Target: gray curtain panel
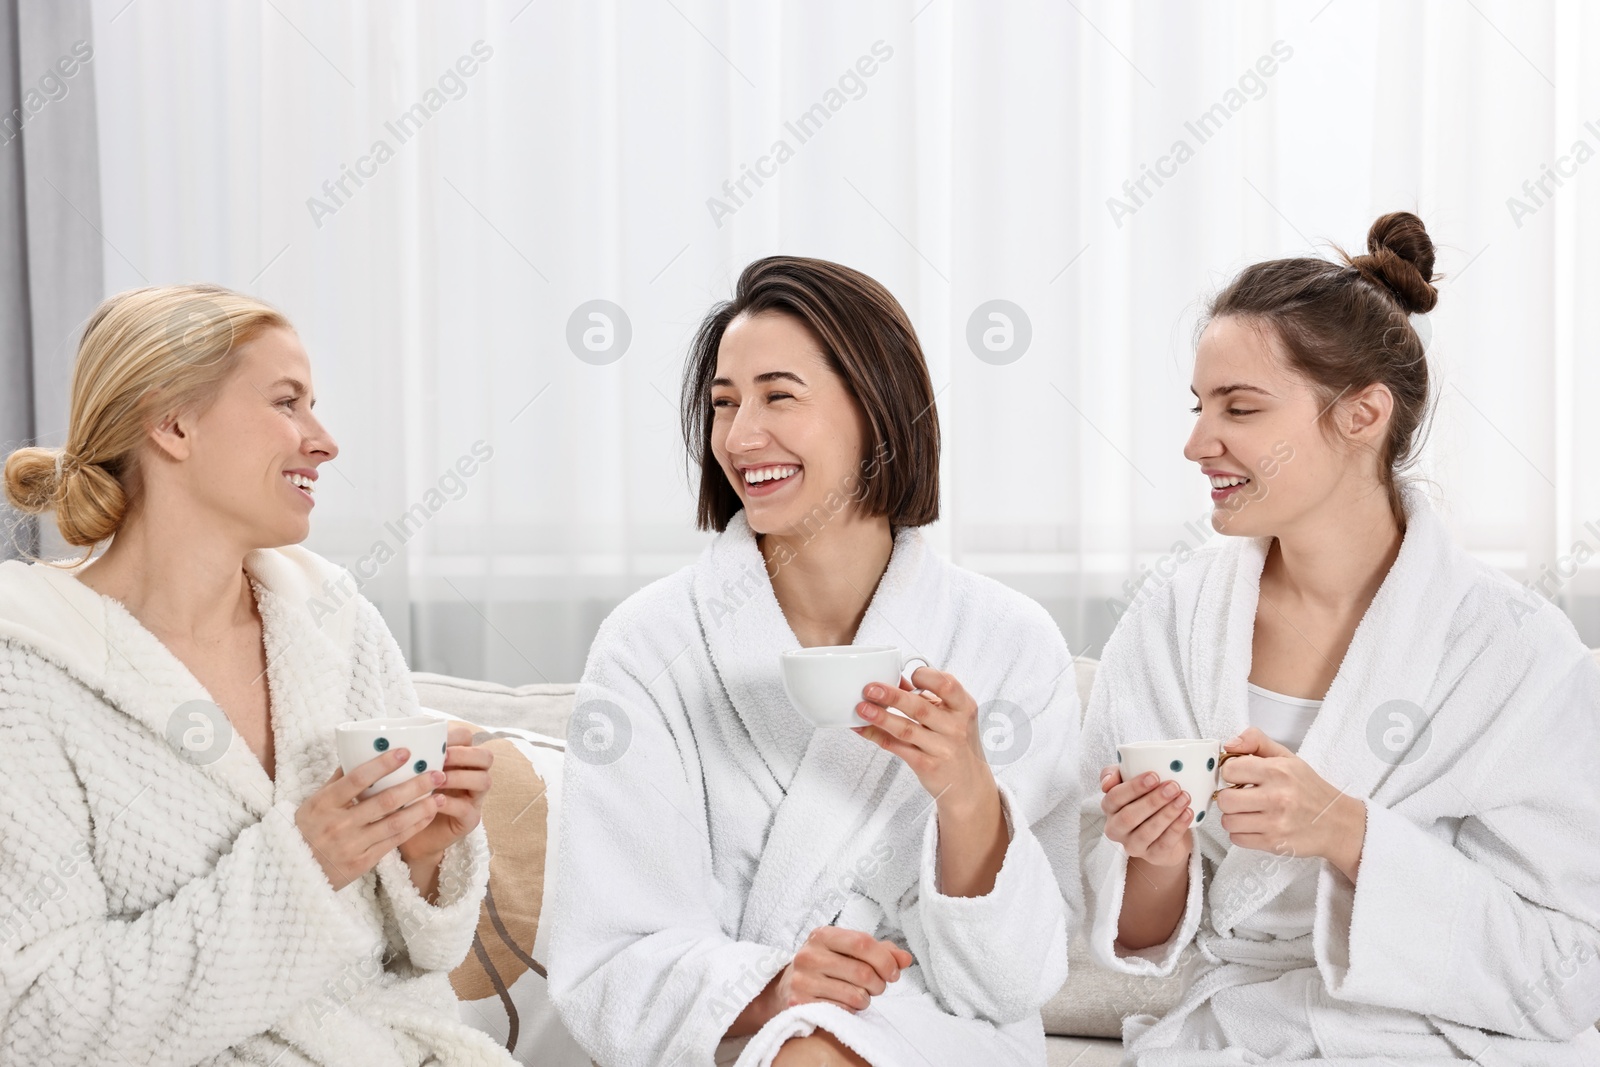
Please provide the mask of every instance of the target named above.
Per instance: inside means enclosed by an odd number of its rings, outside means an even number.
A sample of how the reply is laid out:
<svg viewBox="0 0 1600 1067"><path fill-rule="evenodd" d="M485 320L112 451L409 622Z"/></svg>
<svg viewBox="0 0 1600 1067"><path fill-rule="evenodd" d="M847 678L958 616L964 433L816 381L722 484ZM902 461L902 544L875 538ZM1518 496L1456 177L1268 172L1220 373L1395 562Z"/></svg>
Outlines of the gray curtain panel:
<svg viewBox="0 0 1600 1067"><path fill-rule="evenodd" d="M93 52L90 0L0 0L0 455L25 444L59 445L65 438L71 368L82 325L104 294ZM66 550L47 523L43 530L0 505L0 559L38 552L54 556Z"/></svg>

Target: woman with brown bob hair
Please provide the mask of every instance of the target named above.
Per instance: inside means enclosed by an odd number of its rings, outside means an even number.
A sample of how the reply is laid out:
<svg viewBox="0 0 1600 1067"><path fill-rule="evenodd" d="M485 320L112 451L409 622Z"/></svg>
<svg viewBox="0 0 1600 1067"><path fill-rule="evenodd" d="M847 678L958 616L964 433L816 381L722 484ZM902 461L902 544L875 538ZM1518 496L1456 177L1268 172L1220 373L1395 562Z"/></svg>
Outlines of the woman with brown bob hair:
<svg viewBox="0 0 1600 1067"><path fill-rule="evenodd" d="M1172 975L1189 945L1183 1000L1161 1020L1144 1013L1124 1020L1125 1062L1143 1067L1212 1067L1262 1063L1373 1064L1473 1063L1557 1067L1600 1063L1600 851L1592 831L1600 822L1600 670L1562 611L1456 546L1420 486L1405 476L1428 413L1430 382L1422 332L1436 300L1433 244L1417 216L1397 211L1371 225L1365 255L1274 260L1249 266L1214 299L1198 341L1192 384L1197 419L1184 453L1211 490L1218 532L1165 583L1144 587L1106 645L1083 726L1084 864L1088 942L1102 965L1137 975ZM1114 761L1119 743L1172 738L1227 738L1218 795L1191 797L1147 772L1125 782Z"/></svg>
<svg viewBox="0 0 1600 1067"><path fill-rule="evenodd" d="M769 1064L1041 1063L1045 1052L1039 1010L1065 980L1067 935L1077 916L1076 701L1072 660L1053 620L1027 597L939 559L919 529L937 518L939 438L933 391L917 336L899 303L873 279L828 261L773 256L746 267L732 300L711 311L692 344L683 381L684 436L699 485L698 524L719 533L696 563L630 597L600 628L577 697L564 781L561 860L555 882L550 975L553 997L569 1028L597 1061L616 1065L694 1062ZM790 650L831 648L843 662L878 646L928 663L893 685L865 685L850 730L817 726L787 698L779 657Z"/></svg>

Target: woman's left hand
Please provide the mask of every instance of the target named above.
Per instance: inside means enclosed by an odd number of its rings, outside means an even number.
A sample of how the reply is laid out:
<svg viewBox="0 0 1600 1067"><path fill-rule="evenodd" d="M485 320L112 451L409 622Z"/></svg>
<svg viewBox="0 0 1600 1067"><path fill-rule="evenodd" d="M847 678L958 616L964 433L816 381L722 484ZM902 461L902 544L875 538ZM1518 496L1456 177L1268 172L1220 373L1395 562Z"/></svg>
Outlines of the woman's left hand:
<svg viewBox="0 0 1600 1067"><path fill-rule="evenodd" d="M418 802L436 804L438 809L431 822L400 846L401 856L412 869L414 879L425 896L432 896L436 883L438 865L448 847L468 834L481 823L484 800L491 783L490 770L494 755L487 750L473 745L471 728L461 723L450 723L444 764L445 782L432 796ZM426 889L418 877L430 871L433 877L424 880L433 883Z"/></svg>
<svg viewBox="0 0 1600 1067"><path fill-rule="evenodd" d="M998 795L996 784L981 744L976 703L953 675L924 666L913 672L914 685L932 695L915 692L912 683L902 677L898 690L874 683L864 688L865 699L855 710L873 725L852 728L856 732L904 761L917 776L923 787L942 806L971 807ZM890 706L904 713L905 718L886 711Z"/></svg>
<svg viewBox="0 0 1600 1067"><path fill-rule="evenodd" d="M1226 751L1242 754L1225 762L1220 773L1225 782L1249 787L1220 789L1215 800L1222 814L1219 823L1236 846L1291 856L1328 858L1354 882L1365 831L1365 804L1328 783L1311 766L1286 747L1269 738L1258 727L1251 727L1223 746Z"/></svg>

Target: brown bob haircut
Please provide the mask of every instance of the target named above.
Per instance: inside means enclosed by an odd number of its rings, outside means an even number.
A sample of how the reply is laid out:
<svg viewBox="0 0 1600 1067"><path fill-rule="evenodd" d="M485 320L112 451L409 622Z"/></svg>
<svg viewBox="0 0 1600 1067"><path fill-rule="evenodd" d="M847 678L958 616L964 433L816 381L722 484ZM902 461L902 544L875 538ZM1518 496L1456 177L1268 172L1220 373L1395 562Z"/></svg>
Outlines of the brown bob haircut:
<svg viewBox="0 0 1600 1067"><path fill-rule="evenodd" d="M743 505L716 458L710 442L714 417L711 392L721 340L730 323L739 316L776 312L789 315L807 327L820 344L829 365L864 412L870 434L861 461L864 482L857 507L867 516L887 516L892 526L922 526L938 519L940 436L935 398L924 355L907 314L887 289L866 274L821 259L775 256L751 262L739 276L733 299L713 307L696 333L686 362L682 390L682 430L691 468L699 467L697 527L722 532Z"/></svg>

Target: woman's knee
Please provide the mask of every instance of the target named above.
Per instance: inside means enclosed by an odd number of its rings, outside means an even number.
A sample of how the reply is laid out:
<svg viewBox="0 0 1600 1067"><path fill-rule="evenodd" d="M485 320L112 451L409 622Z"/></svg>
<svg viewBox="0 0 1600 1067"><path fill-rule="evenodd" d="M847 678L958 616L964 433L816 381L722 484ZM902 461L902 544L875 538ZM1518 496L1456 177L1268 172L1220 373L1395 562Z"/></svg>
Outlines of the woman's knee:
<svg viewBox="0 0 1600 1067"><path fill-rule="evenodd" d="M829 1032L819 1029L809 1035L790 1039L781 1046L773 1061L773 1067L872 1067L868 1062L852 1051Z"/></svg>

